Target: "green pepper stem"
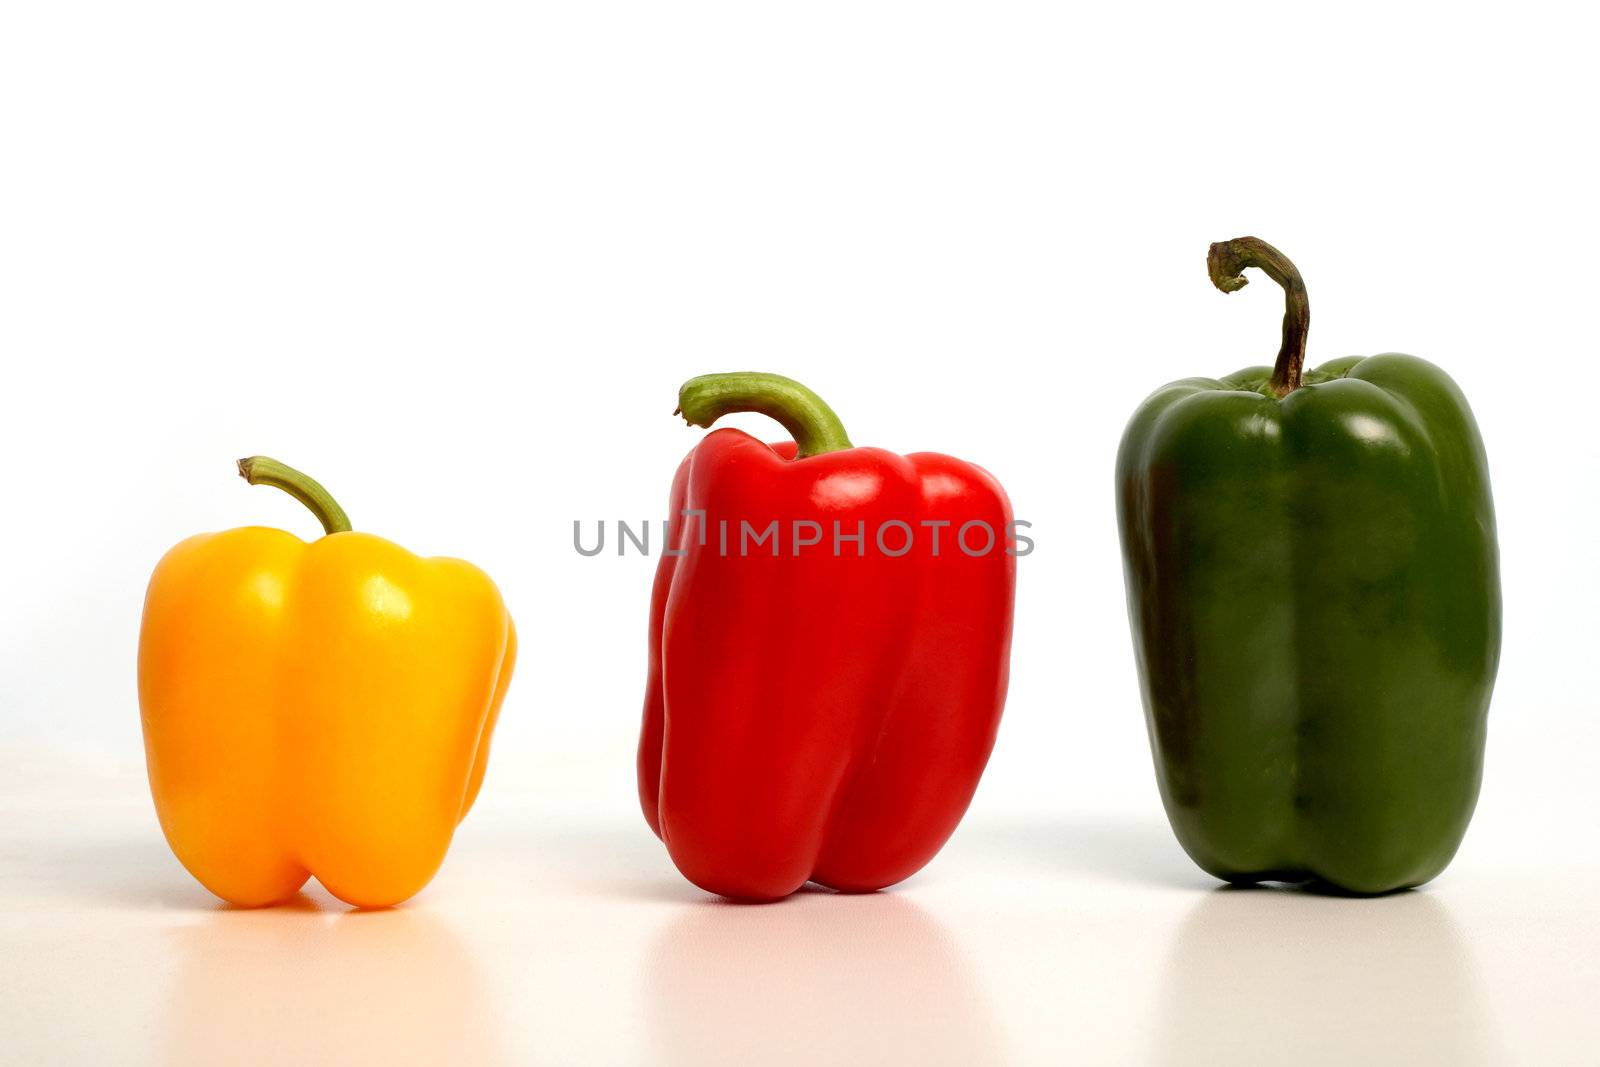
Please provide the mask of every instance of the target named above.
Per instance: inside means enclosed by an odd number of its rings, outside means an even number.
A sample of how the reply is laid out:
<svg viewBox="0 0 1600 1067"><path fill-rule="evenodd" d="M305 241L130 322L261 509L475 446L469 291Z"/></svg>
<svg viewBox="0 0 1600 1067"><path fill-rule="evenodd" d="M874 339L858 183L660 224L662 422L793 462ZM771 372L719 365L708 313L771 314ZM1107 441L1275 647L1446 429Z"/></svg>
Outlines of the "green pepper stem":
<svg viewBox="0 0 1600 1067"><path fill-rule="evenodd" d="M699 376L688 381L680 389L676 414L681 414L689 425L708 428L719 418L732 412L752 411L767 415L782 424L798 444L797 459L853 447L839 418L819 396L800 383L775 374L752 372L735 372Z"/></svg>
<svg viewBox="0 0 1600 1067"><path fill-rule="evenodd" d="M1309 325L1309 306L1306 288L1301 275L1289 259L1272 246L1254 236L1211 244L1207 260L1211 282L1224 293L1233 293L1248 283L1242 272L1250 266L1260 269L1284 288L1286 308L1282 326L1282 341L1270 381L1273 394L1281 398L1301 386Z"/></svg>
<svg viewBox="0 0 1600 1067"><path fill-rule="evenodd" d="M321 484L306 474L276 460L265 456L256 456L237 460L239 475L251 485L269 485L287 492L309 509L321 524L327 534L351 531L352 527L349 518L341 507Z"/></svg>

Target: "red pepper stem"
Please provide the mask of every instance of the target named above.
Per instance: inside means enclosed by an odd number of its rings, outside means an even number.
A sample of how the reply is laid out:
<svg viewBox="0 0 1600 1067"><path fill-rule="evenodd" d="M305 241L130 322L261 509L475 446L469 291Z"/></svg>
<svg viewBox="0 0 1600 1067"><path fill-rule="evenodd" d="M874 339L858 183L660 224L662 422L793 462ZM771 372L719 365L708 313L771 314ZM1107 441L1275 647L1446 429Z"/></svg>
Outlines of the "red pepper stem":
<svg viewBox="0 0 1600 1067"><path fill-rule="evenodd" d="M252 485L269 485L289 493L309 509L322 525L326 534L351 531L352 527L348 517L342 508L321 484L309 476L274 459L262 455L237 460L239 475Z"/></svg>
<svg viewBox="0 0 1600 1067"><path fill-rule="evenodd" d="M1235 292L1249 283L1242 273L1249 266L1260 269L1284 288L1286 308L1282 328L1282 341L1269 384L1274 394L1281 398L1301 386L1309 325L1309 306L1306 288L1301 275L1290 260L1272 246L1255 237L1243 237L1210 245L1207 263L1212 284L1225 293Z"/></svg>
<svg viewBox="0 0 1600 1067"><path fill-rule="evenodd" d="M709 428L718 418L733 412L752 411L767 415L782 424L798 444L797 459L853 447L839 418L819 396L800 383L775 374L752 372L735 372L699 376L688 381L680 389L676 414L681 414L690 425Z"/></svg>

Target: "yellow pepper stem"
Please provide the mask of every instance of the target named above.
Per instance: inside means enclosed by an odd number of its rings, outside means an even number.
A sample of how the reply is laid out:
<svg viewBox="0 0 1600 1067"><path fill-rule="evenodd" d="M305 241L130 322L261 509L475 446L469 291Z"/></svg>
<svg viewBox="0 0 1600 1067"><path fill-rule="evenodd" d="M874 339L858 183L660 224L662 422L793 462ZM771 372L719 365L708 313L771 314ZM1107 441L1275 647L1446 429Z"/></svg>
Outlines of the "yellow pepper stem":
<svg viewBox="0 0 1600 1067"><path fill-rule="evenodd" d="M319 482L300 471L269 457L256 456L237 460L239 475L251 485L269 485L289 493L307 507L319 521L327 534L351 531L352 527L348 517L342 508Z"/></svg>

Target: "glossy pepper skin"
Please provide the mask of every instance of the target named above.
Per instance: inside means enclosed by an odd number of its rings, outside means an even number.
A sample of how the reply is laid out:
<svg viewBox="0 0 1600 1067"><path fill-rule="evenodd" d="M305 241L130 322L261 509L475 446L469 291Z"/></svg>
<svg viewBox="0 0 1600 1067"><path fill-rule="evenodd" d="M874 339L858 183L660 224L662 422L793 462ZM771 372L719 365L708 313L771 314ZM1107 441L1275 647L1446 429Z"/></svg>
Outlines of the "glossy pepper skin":
<svg viewBox="0 0 1600 1067"><path fill-rule="evenodd" d="M211 893L239 906L261 906L290 899L312 875L339 899L362 908L394 905L420 891L440 866L456 826L474 801L486 768L490 738L517 654L514 626L495 586L483 572L459 559L421 559L387 540L348 529L348 521L319 485L294 470L259 457L240 462L247 480L284 487L312 506L331 533L309 544L282 530L250 527L192 537L170 550L156 568L147 591L139 651L139 688L150 785L163 832L179 860Z"/></svg>
<svg viewBox="0 0 1600 1067"><path fill-rule="evenodd" d="M1501 616L1494 518L1484 449L1466 400L1445 372L1417 358L1395 354L1335 360L1301 375L1307 320L1304 287L1292 265L1269 245L1245 238L1212 247L1212 279L1227 292L1243 285L1242 268L1261 266L1290 293L1284 347L1276 368L1253 368L1219 380L1189 379L1162 387L1137 410L1122 440L1117 469L1128 603L1158 781L1173 831L1196 864L1227 882L1309 881L1352 894L1376 894L1429 881L1448 864L1464 835L1478 795L1489 701L1498 661Z"/></svg>
<svg viewBox="0 0 1600 1067"><path fill-rule="evenodd" d="M925 865L949 838L968 806L995 740L1007 684L1015 569L1010 506L1000 485L981 468L938 454L903 455L851 446L827 405L796 383L769 374L709 375L686 384L679 400L688 422L704 426L731 410L761 410L785 422L798 441L770 446L736 429L714 430L682 462L673 484L671 546L683 555L662 555L655 581L649 635L649 673L638 759L638 781L644 815L686 878L708 891L749 902L779 899L811 880L842 891L873 891L905 879ZM995 531L992 551L968 556L956 542L961 525L977 520ZM907 523L915 535L905 555L879 552L877 531L888 520ZM776 520L782 540L775 558L769 541L740 554L741 521L759 533ZM834 522L846 536L865 530L861 556L851 541L833 556ZM795 520L817 522L821 543L800 547L815 531L792 537ZM945 522L938 556L924 522ZM885 526L884 545L900 551L905 534ZM976 553L986 539L973 525L966 544ZM722 521L729 522L729 551L720 551Z"/></svg>

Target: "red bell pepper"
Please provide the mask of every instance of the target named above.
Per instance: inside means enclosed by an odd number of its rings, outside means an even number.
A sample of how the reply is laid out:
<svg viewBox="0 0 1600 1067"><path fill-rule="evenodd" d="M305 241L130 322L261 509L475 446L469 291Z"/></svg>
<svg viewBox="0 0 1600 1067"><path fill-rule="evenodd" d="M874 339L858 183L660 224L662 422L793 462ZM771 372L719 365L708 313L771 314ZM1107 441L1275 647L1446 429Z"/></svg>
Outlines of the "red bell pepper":
<svg viewBox="0 0 1600 1067"><path fill-rule="evenodd" d="M934 452L900 456L878 449L852 447L836 415L810 389L775 375L740 373L693 378L680 392L680 412L691 425L708 427L725 413L750 410L769 414L788 428L795 441L769 445L733 428L709 433L679 466L672 489L668 543L654 579L648 678L637 774L644 814L682 874L701 888L736 899L778 900L811 880L842 891L873 891L901 881L923 867L949 838L969 805L995 740L1007 685L1017 539L1004 489L983 469Z"/></svg>

